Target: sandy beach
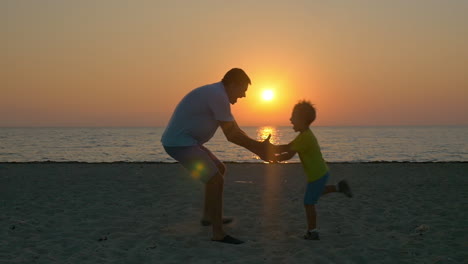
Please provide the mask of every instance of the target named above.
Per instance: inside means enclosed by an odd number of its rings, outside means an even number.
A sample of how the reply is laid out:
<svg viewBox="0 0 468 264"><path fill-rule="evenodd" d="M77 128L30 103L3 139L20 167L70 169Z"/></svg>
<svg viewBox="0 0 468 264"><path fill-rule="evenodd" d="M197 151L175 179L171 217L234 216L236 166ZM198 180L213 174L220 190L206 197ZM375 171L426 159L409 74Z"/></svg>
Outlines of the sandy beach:
<svg viewBox="0 0 468 264"><path fill-rule="evenodd" d="M210 241L210 228L199 225L202 205L203 184L189 177L179 164L139 163L0 163L0 263L467 263L468 257L468 163L330 163L331 184L346 177L356 195L350 199L341 194L332 194L322 197L318 206L318 221L321 237L321 241L307 241L302 238L306 225L302 202L305 184L305 178L300 164L227 164L227 174L225 178L225 215L235 217L235 221L225 227L228 233L247 242L241 245L228 245Z"/></svg>

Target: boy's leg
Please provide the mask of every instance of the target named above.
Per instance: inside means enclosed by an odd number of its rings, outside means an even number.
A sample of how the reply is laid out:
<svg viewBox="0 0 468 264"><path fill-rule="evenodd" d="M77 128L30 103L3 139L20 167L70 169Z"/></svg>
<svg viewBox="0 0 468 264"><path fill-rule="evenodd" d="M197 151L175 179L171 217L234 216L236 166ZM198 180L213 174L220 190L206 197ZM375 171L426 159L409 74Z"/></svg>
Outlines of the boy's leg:
<svg viewBox="0 0 468 264"><path fill-rule="evenodd" d="M309 240L319 240L319 234L317 230L317 215L315 205L318 201L320 197L325 190L325 185L328 179L328 175L326 175L319 180L307 183L306 191L304 199L304 207L306 212L307 222L307 231L305 235L304 234L304 239Z"/></svg>
<svg viewBox="0 0 468 264"><path fill-rule="evenodd" d="M336 185L326 185L324 190L322 194L323 195L330 193L336 192L338 191Z"/></svg>
<svg viewBox="0 0 468 264"><path fill-rule="evenodd" d="M342 180L336 185L326 185L324 191L323 190L322 196L327 194L330 193L336 192L340 192L351 198L353 195L350 187L346 180Z"/></svg>
<svg viewBox="0 0 468 264"><path fill-rule="evenodd" d="M312 230L316 229L317 226L316 221L317 216L315 208L315 205L304 205L306 213L307 218L308 230Z"/></svg>
<svg viewBox="0 0 468 264"><path fill-rule="evenodd" d="M341 180L337 185L337 190L342 193L346 195L347 197L351 198L353 195L350 187L346 180Z"/></svg>
<svg viewBox="0 0 468 264"><path fill-rule="evenodd" d="M316 228L317 226L317 216L314 204L305 204L304 206L306 211L308 228L306 234L304 235L304 239L309 240L320 240L319 235L319 234Z"/></svg>

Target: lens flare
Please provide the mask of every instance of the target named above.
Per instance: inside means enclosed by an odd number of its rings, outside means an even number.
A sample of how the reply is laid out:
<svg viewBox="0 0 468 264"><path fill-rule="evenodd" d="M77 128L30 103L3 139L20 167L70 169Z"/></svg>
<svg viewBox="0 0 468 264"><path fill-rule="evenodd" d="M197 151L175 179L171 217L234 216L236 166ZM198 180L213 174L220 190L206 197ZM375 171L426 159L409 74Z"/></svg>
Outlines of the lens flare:
<svg viewBox="0 0 468 264"><path fill-rule="evenodd" d="M201 176L205 173L206 173L206 169L205 165L201 162L197 162L192 166L191 173L192 178L196 179L196 180L200 179Z"/></svg>

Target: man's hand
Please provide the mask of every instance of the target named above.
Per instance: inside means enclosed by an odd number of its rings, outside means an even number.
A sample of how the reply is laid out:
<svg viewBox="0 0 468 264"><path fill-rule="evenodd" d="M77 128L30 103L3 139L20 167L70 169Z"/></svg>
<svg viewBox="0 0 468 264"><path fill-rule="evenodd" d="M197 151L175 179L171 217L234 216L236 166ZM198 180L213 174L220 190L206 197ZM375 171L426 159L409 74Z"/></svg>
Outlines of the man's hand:
<svg viewBox="0 0 468 264"><path fill-rule="evenodd" d="M219 121L221 127L228 141L245 148L259 156L263 160L269 162L277 162L277 159L275 155L275 146L270 143L271 134L263 141L258 141L251 138L243 131L239 127L235 121Z"/></svg>
<svg viewBox="0 0 468 264"><path fill-rule="evenodd" d="M263 160L272 163L277 163L277 157L275 152L274 145L270 143L271 134L269 134L267 138L262 142L261 143L261 147L258 152L259 153L255 153Z"/></svg>

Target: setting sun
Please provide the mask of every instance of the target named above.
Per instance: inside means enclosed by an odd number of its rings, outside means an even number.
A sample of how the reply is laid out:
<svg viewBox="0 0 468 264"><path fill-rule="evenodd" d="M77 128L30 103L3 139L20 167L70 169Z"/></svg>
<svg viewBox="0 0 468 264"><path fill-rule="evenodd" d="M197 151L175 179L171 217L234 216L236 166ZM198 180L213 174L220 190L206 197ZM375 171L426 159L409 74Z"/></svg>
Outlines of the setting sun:
<svg viewBox="0 0 468 264"><path fill-rule="evenodd" d="M262 95L262 99L265 101L271 101L274 97L274 92L271 90L266 90L264 91L263 91Z"/></svg>

